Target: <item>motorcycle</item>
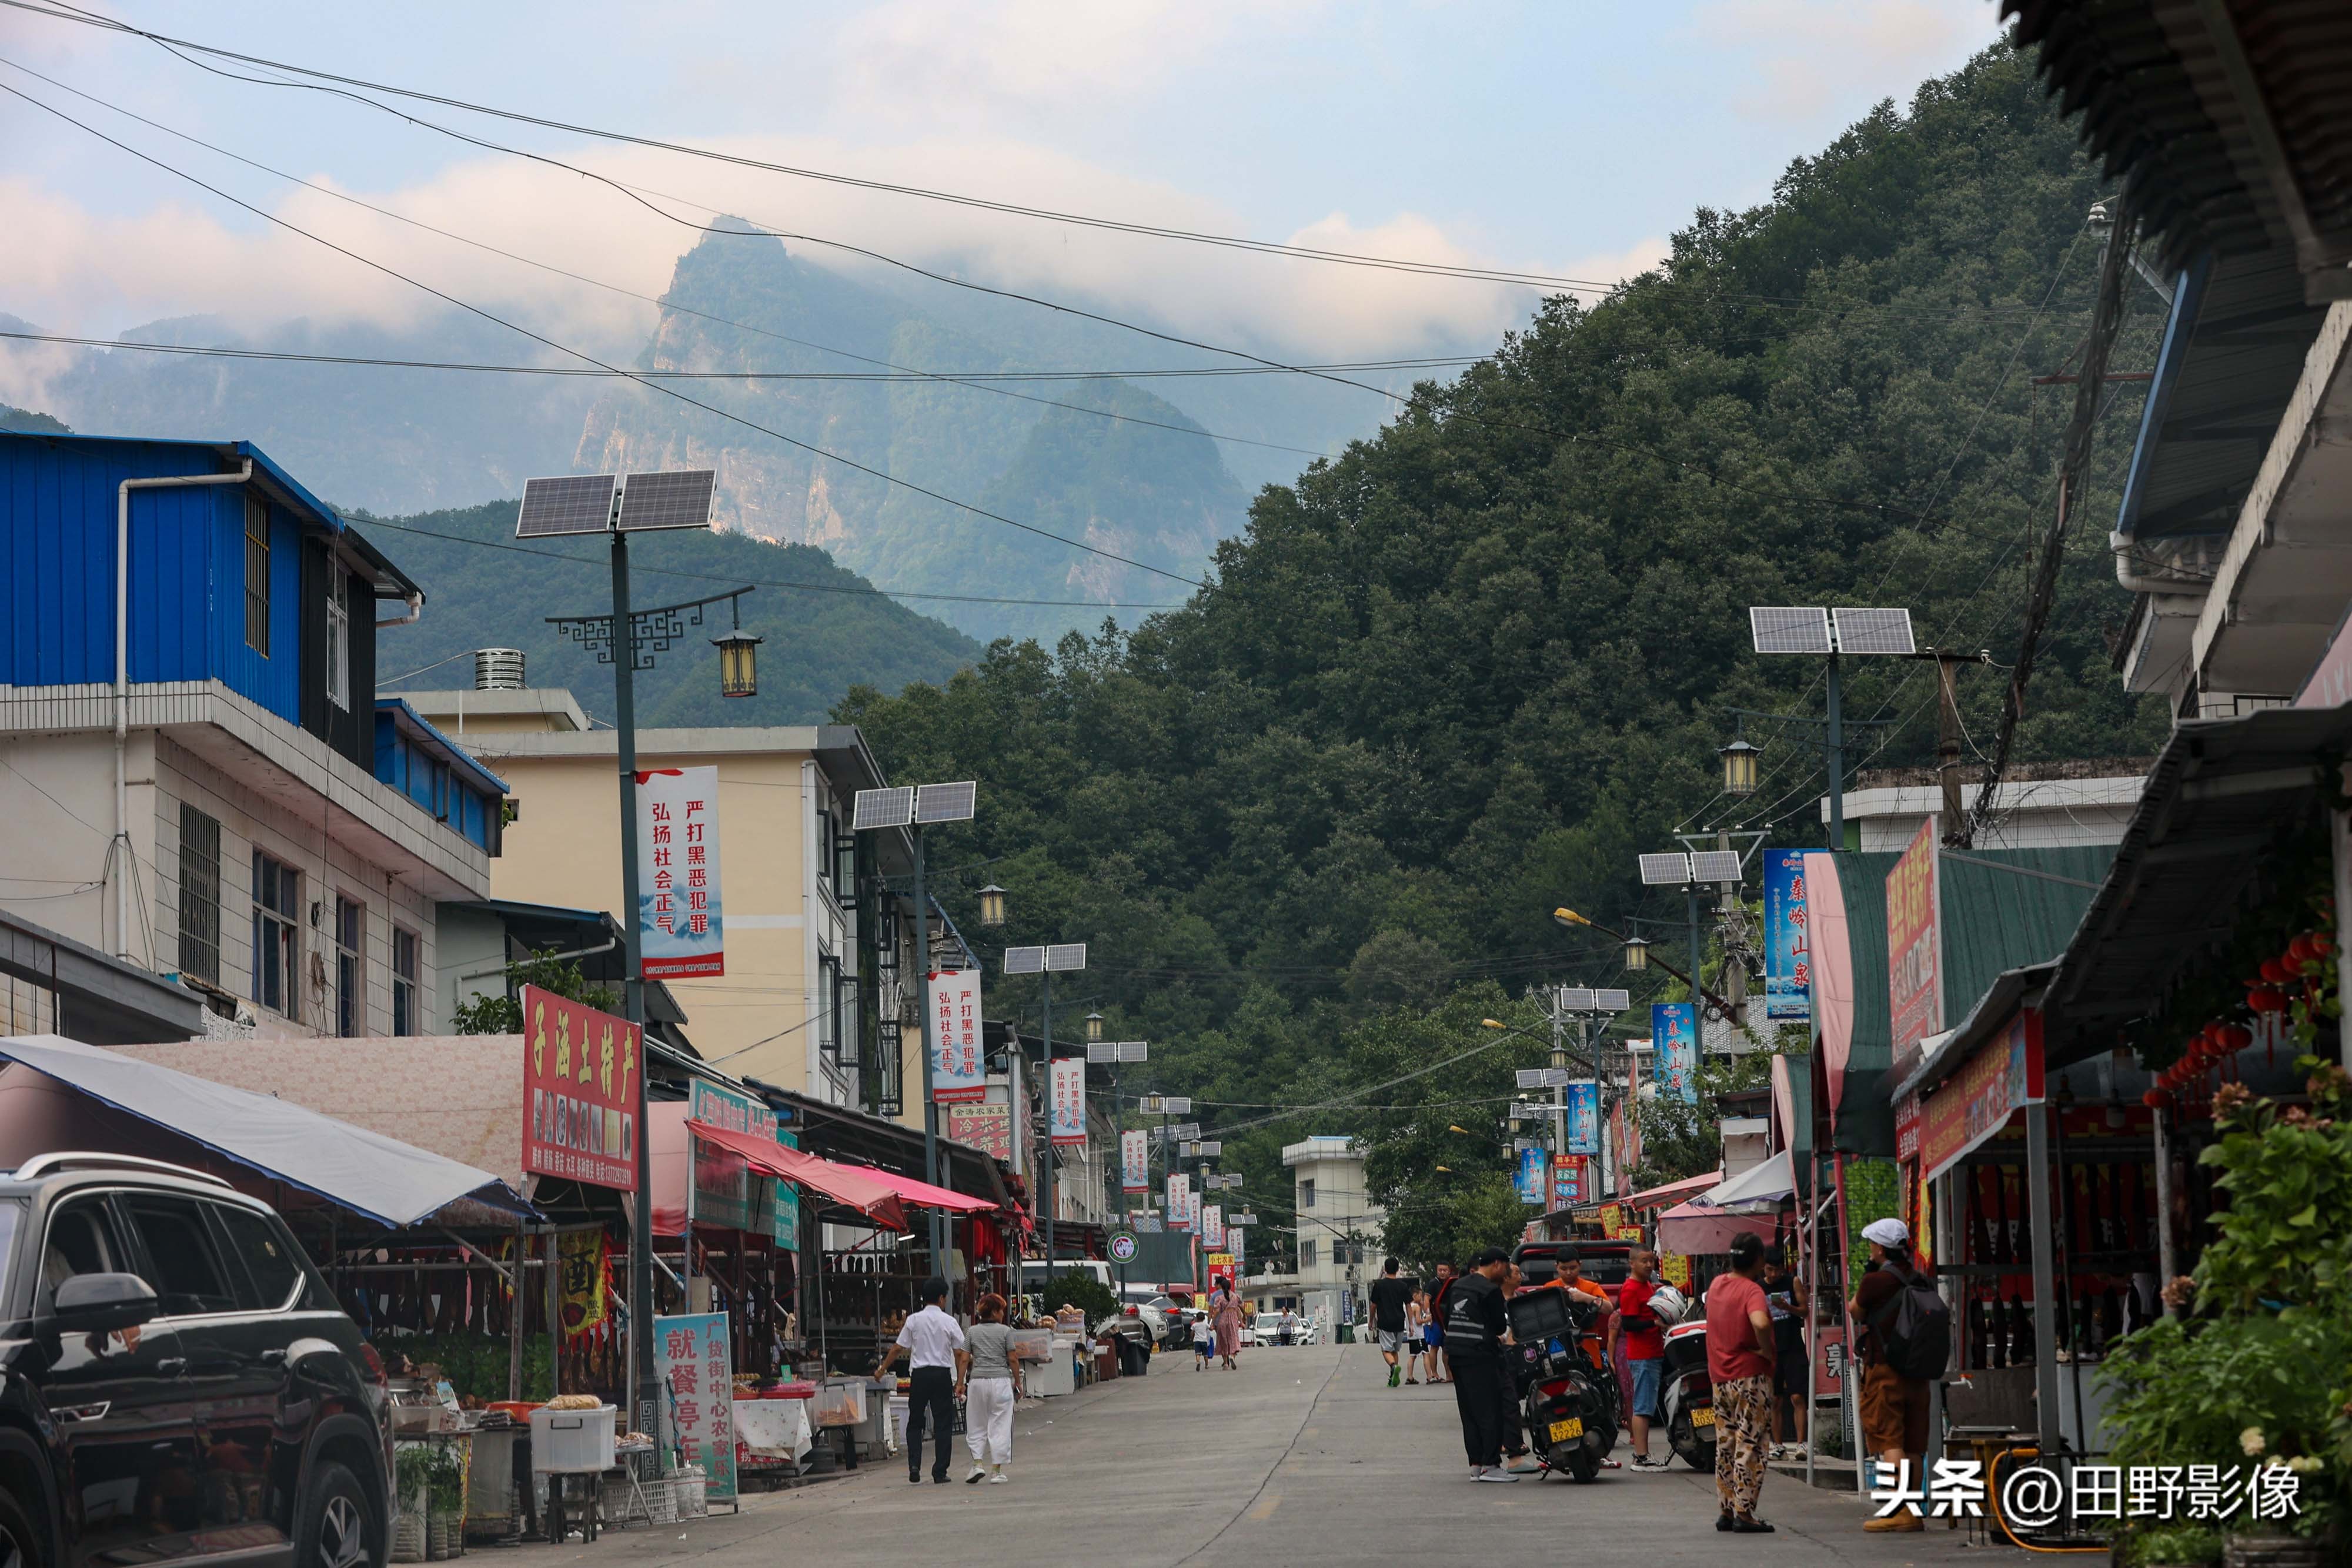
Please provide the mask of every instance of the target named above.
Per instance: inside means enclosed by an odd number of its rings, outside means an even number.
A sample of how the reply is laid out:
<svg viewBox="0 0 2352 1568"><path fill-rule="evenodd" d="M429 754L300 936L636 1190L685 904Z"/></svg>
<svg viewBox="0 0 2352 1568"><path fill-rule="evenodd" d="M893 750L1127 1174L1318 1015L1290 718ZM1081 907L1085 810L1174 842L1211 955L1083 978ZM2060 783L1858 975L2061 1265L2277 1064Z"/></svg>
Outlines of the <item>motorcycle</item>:
<svg viewBox="0 0 2352 1568"><path fill-rule="evenodd" d="M1666 1326L1660 1411L1670 1449L1693 1469L1712 1473L1715 1466L1716 1438L1711 1382L1707 1367L1705 1322L1673 1287L1664 1287L1652 1297L1651 1311Z"/></svg>
<svg viewBox="0 0 2352 1568"><path fill-rule="evenodd" d="M1521 1402L1520 1417L1533 1454L1547 1469L1561 1470L1580 1483L1594 1480L1617 1436L1617 1392L1613 1376L1592 1365L1582 1349L1581 1338L1608 1312L1605 1303L1578 1291L1538 1289L1513 1298L1507 1305L1517 1354L1513 1364Z"/></svg>

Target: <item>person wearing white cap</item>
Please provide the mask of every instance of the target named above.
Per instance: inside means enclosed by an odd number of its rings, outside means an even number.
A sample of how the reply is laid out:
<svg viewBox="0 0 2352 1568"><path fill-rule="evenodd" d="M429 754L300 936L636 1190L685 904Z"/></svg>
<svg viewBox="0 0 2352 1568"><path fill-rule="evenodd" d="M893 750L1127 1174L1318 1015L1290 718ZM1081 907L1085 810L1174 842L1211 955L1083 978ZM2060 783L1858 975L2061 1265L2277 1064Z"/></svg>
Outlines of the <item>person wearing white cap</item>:
<svg viewBox="0 0 2352 1568"><path fill-rule="evenodd" d="M1863 1230L1871 1267L1859 1282L1849 1305L1852 1320L1861 1327L1858 1349L1865 1369L1858 1403L1865 1450L1884 1463L1883 1485L1894 1485L1893 1467L1907 1462L1913 1485L1917 1486L1928 1437L1929 1392L1926 1381L1906 1376L1891 1363L1886 1336L1899 1308L1901 1294L1916 1275L1907 1228L1901 1219L1887 1218L1870 1222ZM1890 1514L1870 1520L1863 1528L1873 1532L1924 1531L1924 1520L1907 1504Z"/></svg>

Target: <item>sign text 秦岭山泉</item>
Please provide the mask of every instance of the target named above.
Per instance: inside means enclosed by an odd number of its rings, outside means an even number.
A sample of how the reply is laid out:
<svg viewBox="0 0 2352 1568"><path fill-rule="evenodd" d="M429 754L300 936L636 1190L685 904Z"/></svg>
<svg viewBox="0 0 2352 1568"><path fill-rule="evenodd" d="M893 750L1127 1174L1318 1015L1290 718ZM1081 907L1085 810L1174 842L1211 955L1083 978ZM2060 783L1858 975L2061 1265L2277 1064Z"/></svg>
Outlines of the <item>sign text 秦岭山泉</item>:
<svg viewBox="0 0 2352 1568"><path fill-rule="evenodd" d="M936 1103L977 1103L986 1098L985 1064L979 970L938 972L930 977L930 1027L927 1045L932 1059L932 1099Z"/></svg>
<svg viewBox="0 0 2352 1568"><path fill-rule="evenodd" d="M1598 1082L1593 1080L1577 1080L1566 1084L1564 1092L1567 1129L1566 1149L1573 1153L1594 1155L1600 1154L1600 1097Z"/></svg>
<svg viewBox="0 0 2352 1568"><path fill-rule="evenodd" d="M1694 1001L1651 1004L1655 1074L1659 1094L1695 1103L1697 1097L1696 1076L1697 1062L1697 1009Z"/></svg>
<svg viewBox="0 0 2352 1568"><path fill-rule="evenodd" d="M707 767L640 770L636 787L641 966L646 978L721 976L724 972L717 768Z"/></svg>
<svg viewBox="0 0 2352 1568"><path fill-rule="evenodd" d="M1942 1029L1943 1012L1939 966L1937 818L1927 817L1885 880L1890 1032L1896 1078L1901 1076L1907 1054L1916 1058L1919 1040Z"/></svg>
<svg viewBox="0 0 2352 1568"><path fill-rule="evenodd" d="M1921 1098L1916 1150L1921 1172L1927 1180L1940 1175L2005 1127L2015 1110L2039 1100L2042 1092L2041 1051L2035 1015L2021 1012L2000 1034L1980 1045L1948 1081Z"/></svg>
<svg viewBox="0 0 2352 1568"><path fill-rule="evenodd" d="M1546 1201L1548 1156L1541 1147L1529 1147L1520 1150L1517 1176L1517 1195L1521 1202L1540 1207Z"/></svg>
<svg viewBox="0 0 2352 1568"><path fill-rule="evenodd" d="M1803 850L1766 850L1762 855L1763 928L1766 965L1766 1019L1770 1021L1803 1021L1811 1018L1811 956L1808 925Z"/></svg>
<svg viewBox="0 0 2352 1568"><path fill-rule="evenodd" d="M634 1023L528 984L521 998L525 1027L525 1114L522 1170L625 1191L635 1188L635 1136L643 1067L641 1033Z"/></svg>

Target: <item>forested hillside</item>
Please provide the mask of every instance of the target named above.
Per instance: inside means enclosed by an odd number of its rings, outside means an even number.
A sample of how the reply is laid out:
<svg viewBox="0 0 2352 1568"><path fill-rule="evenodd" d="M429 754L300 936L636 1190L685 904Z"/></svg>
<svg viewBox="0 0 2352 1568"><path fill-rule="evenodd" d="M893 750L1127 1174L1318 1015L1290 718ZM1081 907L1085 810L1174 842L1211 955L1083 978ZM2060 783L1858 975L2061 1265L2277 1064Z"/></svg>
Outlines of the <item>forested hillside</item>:
<svg viewBox="0 0 2352 1568"><path fill-rule="evenodd" d="M639 536L632 542L633 598L639 609L684 602L748 583L763 585L742 601L744 628L761 636L758 695L731 701L719 695L716 653L708 639L730 624L724 605L636 679L637 717L645 727L824 723L828 706L854 681L894 691L909 681L940 681L978 656L981 649L955 630L882 595L814 548L772 544L740 534L668 533ZM613 670L555 634L545 616L596 612L611 604L610 560L600 539L513 540L517 502L383 519L352 514L361 529L427 591L426 612L415 625L383 632L378 643L379 685L387 693L470 685L471 661L457 656L484 644L522 648L532 685L569 687L592 716L611 722Z"/></svg>
<svg viewBox="0 0 2352 1568"><path fill-rule="evenodd" d="M1854 126L1751 212L1697 211L1665 267L1594 307L1558 298L1452 387L1424 387L1382 433L1255 500L1245 534L1219 549L1213 586L1127 636L996 647L944 687L854 695L838 712L863 726L897 777L981 779L979 818L933 864L992 862L962 880L1011 889L1013 940L1090 939L1086 990L1222 1124L1358 1082L1395 1059L1402 1021L1463 987L1614 981L1613 948L1570 940L1548 916L1562 902L1611 917L1680 915L1680 894L1643 899L1633 860L1685 823L1770 825L1777 843L1818 843L1819 752L1750 723L1767 750L1765 790L1746 804L1717 799L1716 749L1736 733L1731 706L1817 715L1819 662L1750 653L1749 604L1909 606L1921 642L2013 656L2033 535L2047 525L2072 386L2032 384L2068 362L2086 324L2098 247L2084 224L2099 185L2024 67L2002 48ZM2164 732L2163 712L2120 691L2106 650L2129 605L2114 582L2104 534L2139 401L2128 387L2105 410L2096 472L2017 751L2022 758L2142 753ZM1866 761L1916 761L1933 755L1932 665L1850 660L1847 713L1897 720ZM1333 1112L1251 1133L1253 1195L1273 1191L1270 1150L1284 1140L1358 1124ZM2114 359L2119 370L2150 361L2162 306L2141 290ZM2000 671L1963 674L1969 743L1991 749ZM1443 1073L1378 1097L1444 1096L1461 1078ZM1442 1015L1460 1026L1502 1000L1465 995ZM1405 1059L1434 1060L1444 1045L1419 1024Z"/></svg>

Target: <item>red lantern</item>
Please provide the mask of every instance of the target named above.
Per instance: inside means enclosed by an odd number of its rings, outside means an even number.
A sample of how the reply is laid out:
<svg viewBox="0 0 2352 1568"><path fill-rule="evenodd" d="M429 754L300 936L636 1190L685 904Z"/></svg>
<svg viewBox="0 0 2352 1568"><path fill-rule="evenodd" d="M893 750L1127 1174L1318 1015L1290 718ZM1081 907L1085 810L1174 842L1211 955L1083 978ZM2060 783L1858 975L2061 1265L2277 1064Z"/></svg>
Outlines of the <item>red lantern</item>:
<svg viewBox="0 0 2352 1568"><path fill-rule="evenodd" d="M2219 1037L2225 1050L2233 1056L2250 1047L2253 1041L2252 1030L2241 1024L2231 1023L2223 1026L2219 1032Z"/></svg>
<svg viewBox="0 0 2352 1568"><path fill-rule="evenodd" d="M2152 1088L2145 1092L2142 1097L2142 1103L2152 1109L2159 1109L2170 1103L2171 1096L2168 1091L2158 1088Z"/></svg>
<svg viewBox="0 0 2352 1568"><path fill-rule="evenodd" d="M2333 953L2334 940L2330 932L2315 931L2308 934L2308 942L2315 956L2323 958Z"/></svg>
<svg viewBox="0 0 2352 1568"><path fill-rule="evenodd" d="M2257 1013L2277 1013L2285 1011L2287 1004L2284 996L2278 990L2267 986L2254 988L2248 993L2248 1008Z"/></svg>
<svg viewBox="0 0 2352 1568"><path fill-rule="evenodd" d="M2299 970L2303 965L2315 960L2318 956L2311 945L2311 933L2305 932L2295 936L2289 945L2285 956L2289 965Z"/></svg>
<svg viewBox="0 0 2352 1568"><path fill-rule="evenodd" d="M2282 959L2266 959L2260 965L2260 976L2263 982L2274 987L2287 983L2294 977L2294 970Z"/></svg>

